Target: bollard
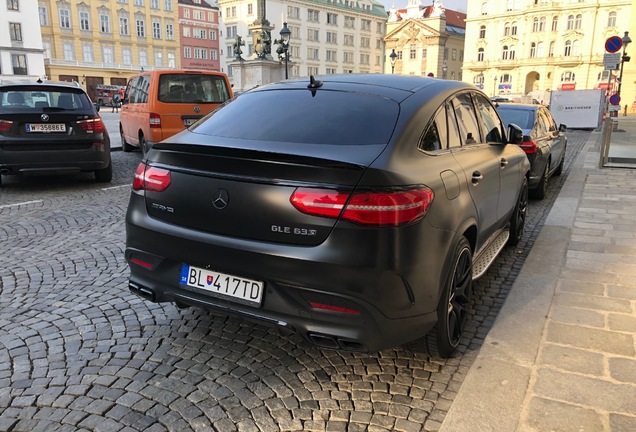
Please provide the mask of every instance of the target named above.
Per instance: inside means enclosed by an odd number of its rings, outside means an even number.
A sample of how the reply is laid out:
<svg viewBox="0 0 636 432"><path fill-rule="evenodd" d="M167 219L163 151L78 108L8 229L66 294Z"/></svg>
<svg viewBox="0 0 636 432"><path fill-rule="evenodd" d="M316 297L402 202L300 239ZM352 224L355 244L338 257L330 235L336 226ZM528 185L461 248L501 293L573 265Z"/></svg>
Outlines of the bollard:
<svg viewBox="0 0 636 432"><path fill-rule="evenodd" d="M624 107L624 112L623 116L627 116L628 105L626 104Z"/></svg>

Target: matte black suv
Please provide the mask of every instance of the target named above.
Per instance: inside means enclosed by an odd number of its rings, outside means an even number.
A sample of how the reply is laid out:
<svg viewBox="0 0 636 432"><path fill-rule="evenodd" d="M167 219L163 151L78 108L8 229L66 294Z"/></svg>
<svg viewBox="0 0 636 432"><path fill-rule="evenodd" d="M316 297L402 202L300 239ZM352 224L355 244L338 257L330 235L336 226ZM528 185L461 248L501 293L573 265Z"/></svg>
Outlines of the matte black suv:
<svg viewBox="0 0 636 432"><path fill-rule="evenodd" d="M95 107L83 89L77 83L45 81L8 81L2 80L0 85L0 184L3 175L60 173L70 173L84 171L94 171L97 182L110 182L112 178L112 170L109 135Z"/></svg>

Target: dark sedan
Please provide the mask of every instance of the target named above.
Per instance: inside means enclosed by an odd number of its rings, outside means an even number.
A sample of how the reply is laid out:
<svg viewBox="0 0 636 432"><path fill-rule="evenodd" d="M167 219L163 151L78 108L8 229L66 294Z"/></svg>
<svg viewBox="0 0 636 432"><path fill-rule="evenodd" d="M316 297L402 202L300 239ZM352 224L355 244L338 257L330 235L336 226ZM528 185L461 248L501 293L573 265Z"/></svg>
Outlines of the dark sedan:
<svg viewBox="0 0 636 432"><path fill-rule="evenodd" d="M93 171L97 182L110 182L112 178L112 171L109 134L96 109L83 89L77 83L34 80L24 80L4 81L0 82L0 175L15 175L61 173L71 173L85 171Z"/></svg>
<svg viewBox="0 0 636 432"><path fill-rule="evenodd" d="M130 266L130 290L153 302L174 302L179 306L198 306L245 317L293 331L319 347L355 351L373 351L414 341L434 356L449 357L459 343L467 319L472 281L482 275L505 245L519 242L526 218L529 162L520 147L521 131L513 126L508 132L514 144L509 144L503 124L490 100L471 84L430 78L372 74L351 74L289 80L248 91L181 133L154 146L137 168L126 218L126 258Z"/></svg>
<svg viewBox="0 0 636 432"><path fill-rule="evenodd" d="M534 104L497 104L496 107L506 125L515 124L523 130L523 140L521 147L526 153L531 164L531 171L529 183L531 195L535 198L543 199L546 193L549 179L553 175L558 175L562 173L567 143L567 138L563 133L566 129L566 125L560 125L558 129L555 121L549 110L543 106Z"/></svg>

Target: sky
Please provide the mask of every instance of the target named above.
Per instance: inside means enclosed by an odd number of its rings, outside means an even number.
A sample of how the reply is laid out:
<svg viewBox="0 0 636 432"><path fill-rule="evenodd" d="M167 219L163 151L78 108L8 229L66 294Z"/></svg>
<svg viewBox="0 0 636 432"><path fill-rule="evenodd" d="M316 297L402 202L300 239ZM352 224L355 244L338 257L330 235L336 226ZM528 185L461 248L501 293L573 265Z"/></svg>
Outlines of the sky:
<svg viewBox="0 0 636 432"><path fill-rule="evenodd" d="M467 5L467 0L442 0L442 3L445 8L462 12L466 13ZM397 9L406 8L409 0L379 0L384 4L387 11L395 4ZM434 0L422 0L421 4L426 6L432 4Z"/></svg>

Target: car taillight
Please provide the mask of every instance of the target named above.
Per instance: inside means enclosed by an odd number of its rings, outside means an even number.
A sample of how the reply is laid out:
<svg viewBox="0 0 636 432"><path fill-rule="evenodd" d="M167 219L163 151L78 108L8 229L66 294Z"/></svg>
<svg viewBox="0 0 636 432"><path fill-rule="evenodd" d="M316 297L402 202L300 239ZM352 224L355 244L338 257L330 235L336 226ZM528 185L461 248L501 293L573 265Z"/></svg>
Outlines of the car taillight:
<svg viewBox="0 0 636 432"><path fill-rule="evenodd" d="M434 194L430 189L424 188L401 191L371 192L356 192L352 194L340 192L333 190L299 188L292 195L290 202L301 212L312 215L333 218L339 217L363 225L386 226L399 226L414 222L422 218L426 213L433 199Z"/></svg>
<svg viewBox="0 0 636 432"><path fill-rule="evenodd" d="M8 131L12 128L13 124L13 122L12 121L4 120L0 120L0 132L4 132Z"/></svg>
<svg viewBox="0 0 636 432"><path fill-rule="evenodd" d="M90 133L103 133L105 130L105 126L102 120L99 116L95 116L91 118L86 120L80 120L76 122L77 126L84 131Z"/></svg>
<svg viewBox="0 0 636 432"><path fill-rule="evenodd" d="M141 190L159 192L165 191L169 187L171 182L170 171L165 169L149 166L142 162L138 166L134 174L133 189L137 191Z"/></svg>
<svg viewBox="0 0 636 432"><path fill-rule="evenodd" d="M159 114L155 113L150 113L149 118L149 124L150 128L161 128L161 119Z"/></svg>
<svg viewBox="0 0 636 432"><path fill-rule="evenodd" d="M533 154L537 152L537 146L535 142L533 141L523 141L519 146L523 149L526 154Z"/></svg>

